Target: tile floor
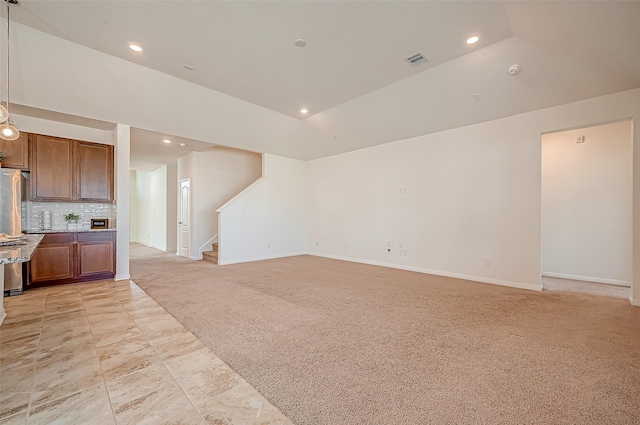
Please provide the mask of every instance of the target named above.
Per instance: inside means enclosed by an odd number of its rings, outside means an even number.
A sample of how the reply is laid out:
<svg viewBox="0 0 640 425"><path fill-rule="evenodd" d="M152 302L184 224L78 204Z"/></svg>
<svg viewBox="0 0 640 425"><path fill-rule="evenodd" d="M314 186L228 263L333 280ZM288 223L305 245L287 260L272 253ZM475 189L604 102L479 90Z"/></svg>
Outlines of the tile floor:
<svg viewBox="0 0 640 425"><path fill-rule="evenodd" d="M292 424L285 416L223 362L133 282L102 281L30 290L21 296L4 298L8 315L0 329L0 425L65 424L138 424L217 424Z"/></svg>

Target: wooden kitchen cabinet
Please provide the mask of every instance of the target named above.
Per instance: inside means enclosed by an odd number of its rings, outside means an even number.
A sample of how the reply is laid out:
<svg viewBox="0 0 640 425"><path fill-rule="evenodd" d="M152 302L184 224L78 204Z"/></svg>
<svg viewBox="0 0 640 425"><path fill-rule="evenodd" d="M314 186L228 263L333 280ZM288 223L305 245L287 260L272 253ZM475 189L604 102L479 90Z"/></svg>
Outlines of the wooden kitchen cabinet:
<svg viewBox="0 0 640 425"><path fill-rule="evenodd" d="M50 233L45 235L39 246L35 250L29 265L29 279L27 283L28 288L61 284L74 283L113 278L115 274L116 260L116 231L107 231L105 232Z"/></svg>
<svg viewBox="0 0 640 425"><path fill-rule="evenodd" d="M74 257L74 235L71 233L60 233L58 234L47 234L32 256L30 276L32 282L40 282L64 279L72 279L74 275L75 264Z"/></svg>
<svg viewBox="0 0 640 425"><path fill-rule="evenodd" d="M81 141L76 142L75 181L76 183L75 191L76 195L75 200L86 202L109 202L113 201L114 163L113 146Z"/></svg>
<svg viewBox="0 0 640 425"><path fill-rule="evenodd" d="M31 187L31 199L37 201L78 202L113 202L114 175L113 164L113 146L42 135L32 134L29 138L30 153Z"/></svg>
<svg viewBox="0 0 640 425"><path fill-rule="evenodd" d="M29 133L21 132L20 136L15 140L11 141L0 139L0 151L11 155L0 163L0 167L7 168L26 170L29 170L29 146L28 139Z"/></svg>
<svg viewBox="0 0 640 425"><path fill-rule="evenodd" d="M100 233L78 233L77 253L78 273L78 278L88 279L95 276L99 278L106 273L111 275L112 278L115 274L115 245L114 232L102 232Z"/></svg>
<svg viewBox="0 0 640 425"><path fill-rule="evenodd" d="M50 201L69 202L73 200L73 140L40 135L31 134L29 139L31 156L30 160L31 180L31 199L39 201Z"/></svg>

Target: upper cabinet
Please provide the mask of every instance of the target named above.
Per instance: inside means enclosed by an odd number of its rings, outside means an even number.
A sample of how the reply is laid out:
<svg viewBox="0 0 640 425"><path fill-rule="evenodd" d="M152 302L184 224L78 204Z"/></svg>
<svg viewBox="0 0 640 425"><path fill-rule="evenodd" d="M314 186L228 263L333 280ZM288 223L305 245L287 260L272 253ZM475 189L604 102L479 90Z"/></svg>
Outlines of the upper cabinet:
<svg viewBox="0 0 640 425"><path fill-rule="evenodd" d="M38 201L77 202L112 202L114 182L113 171L113 146L41 135L31 134L29 138L31 182L31 199Z"/></svg>
<svg viewBox="0 0 640 425"><path fill-rule="evenodd" d="M114 163L113 146L109 145L100 144L78 141L76 144L76 179L76 201L103 202L109 202L113 200Z"/></svg>
<svg viewBox="0 0 640 425"><path fill-rule="evenodd" d="M30 163L31 177L31 200L68 202L74 200L73 181L73 140L40 135L30 134L30 145L31 159Z"/></svg>
<svg viewBox="0 0 640 425"><path fill-rule="evenodd" d="M11 141L0 139L0 151L11 155L1 162L0 166L4 168L9 168L27 170L29 169L29 154L28 133L21 132L19 139Z"/></svg>

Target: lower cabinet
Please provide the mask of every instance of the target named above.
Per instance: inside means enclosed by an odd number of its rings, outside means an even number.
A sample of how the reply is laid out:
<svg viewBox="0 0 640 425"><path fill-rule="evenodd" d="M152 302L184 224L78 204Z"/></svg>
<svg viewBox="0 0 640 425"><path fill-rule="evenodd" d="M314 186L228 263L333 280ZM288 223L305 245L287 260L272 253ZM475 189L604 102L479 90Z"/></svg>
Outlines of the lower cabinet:
<svg viewBox="0 0 640 425"><path fill-rule="evenodd" d="M46 234L34 253L30 262L30 271L27 286L34 287L114 278L115 271L116 231L110 231L106 232L52 233Z"/></svg>

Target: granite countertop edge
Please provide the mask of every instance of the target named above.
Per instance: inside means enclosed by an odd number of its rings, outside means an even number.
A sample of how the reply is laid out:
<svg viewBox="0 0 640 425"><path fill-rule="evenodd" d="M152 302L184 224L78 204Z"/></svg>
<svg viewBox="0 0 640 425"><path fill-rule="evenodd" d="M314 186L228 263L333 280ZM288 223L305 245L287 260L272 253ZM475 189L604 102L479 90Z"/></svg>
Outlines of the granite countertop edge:
<svg viewBox="0 0 640 425"><path fill-rule="evenodd" d="M118 230L114 228L109 228L107 229L92 229L74 230L60 229L30 231L24 232L27 234L39 234L60 233L78 233L101 232L114 232Z"/></svg>
<svg viewBox="0 0 640 425"><path fill-rule="evenodd" d="M45 236L41 234L30 234L25 237L26 244L5 246L0 246L0 264L7 264L25 262L30 261L32 255L39 243Z"/></svg>

